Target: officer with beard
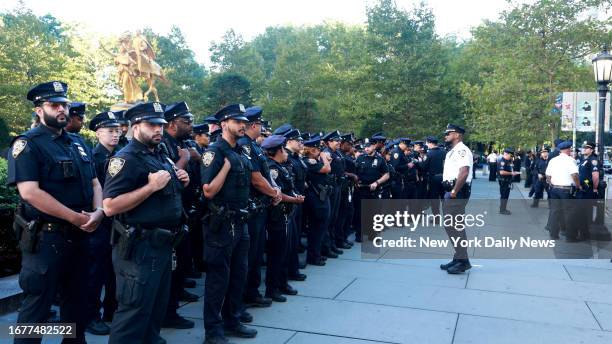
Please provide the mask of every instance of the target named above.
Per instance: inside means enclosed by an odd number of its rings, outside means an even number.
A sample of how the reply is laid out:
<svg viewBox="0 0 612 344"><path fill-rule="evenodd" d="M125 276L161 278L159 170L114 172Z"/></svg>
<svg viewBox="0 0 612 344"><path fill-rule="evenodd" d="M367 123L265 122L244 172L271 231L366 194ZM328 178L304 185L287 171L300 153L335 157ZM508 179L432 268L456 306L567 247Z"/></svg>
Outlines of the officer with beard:
<svg viewBox="0 0 612 344"><path fill-rule="evenodd" d="M92 159L76 136L64 130L68 119L69 101L66 96L67 86L64 82L55 81L37 85L28 92L27 99L33 102L41 124L17 137L11 145L8 155L8 185L17 186L21 202L15 214L15 226L22 254L22 268L19 279L24 296L17 319L17 324L46 322L51 307L59 291L60 299L60 321L64 323L76 323L76 328L71 329L77 338L63 340L74 343L85 343L87 271L87 233L95 231L104 216L101 187L96 175ZM31 339L16 338L14 343L41 343L41 338Z"/></svg>
<svg viewBox="0 0 612 344"><path fill-rule="evenodd" d="M252 171L251 157L245 148L236 142L245 135L246 124L248 120L244 115L246 110L242 104L233 104L220 109L215 116L222 127L222 134L218 140L209 146L208 150L202 155L201 183L208 208L206 219L207 232L204 252L207 265L205 284L203 319L207 344L228 343L224 335L231 335L246 338L251 338L257 336L257 331L241 325L240 318L243 312L243 290L246 281L249 249L249 232L247 228L247 221L249 214L249 199Z"/></svg>
<svg viewBox="0 0 612 344"><path fill-rule="evenodd" d="M117 298L119 306L114 315L109 343L165 342L159 334L168 303L173 262L173 249L182 235L182 207L181 194L190 181L186 171L175 167L160 148L165 121L163 104L152 102L135 105L125 112L125 117L131 121L134 138L109 161L104 190L104 208L108 216L115 216L113 223L113 234L116 242L113 247L113 264L117 279Z"/></svg>

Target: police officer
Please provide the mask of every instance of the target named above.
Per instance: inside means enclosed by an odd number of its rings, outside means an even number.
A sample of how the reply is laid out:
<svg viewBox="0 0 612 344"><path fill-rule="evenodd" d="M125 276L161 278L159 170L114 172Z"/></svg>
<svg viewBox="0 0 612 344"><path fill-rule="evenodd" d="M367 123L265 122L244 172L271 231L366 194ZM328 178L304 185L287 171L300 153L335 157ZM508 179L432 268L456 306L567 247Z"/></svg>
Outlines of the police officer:
<svg viewBox="0 0 612 344"><path fill-rule="evenodd" d="M442 179L444 163L446 154L444 150L438 146L438 139L433 136L428 136L426 139L426 143L428 148L427 155L427 162L425 165L425 170L428 186L428 193L427 198L431 200L430 204L433 214L440 214L440 200L444 197L444 192L442 188Z"/></svg>
<svg viewBox="0 0 612 344"><path fill-rule="evenodd" d="M116 290L115 276L112 264L112 246L110 245L111 229L112 222L110 218L104 218L98 229L89 236L89 249L88 308L87 318L89 322L86 331L96 335L106 335L110 334L110 328L104 321L111 321L117 306L115 295ZM95 132L98 143L93 150L93 161L100 184L104 186L106 174L106 168L111 157L116 153L121 131L117 120L113 112L108 111L97 114L89 123L89 129ZM101 305L100 299L103 286L105 290L104 299ZM102 318L99 311L102 305L104 309L104 315Z"/></svg>
<svg viewBox="0 0 612 344"><path fill-rule="evenodd" d="M512 182L515 182L520 183L521 179L521 170L523 157L522 156L524 155L522 151L518 150L514 155L513 153L513 162L512 160L513 166L513 170L518 173L513 174Z"/></svg>
<svg viewBox="0 0 612 344"><path fill-rule="evenodd" d="M218 138L221 134L222 132L221 128L220 123L214 115L213 116L209 116L204 119L204 123L208 124L209 128L210 144L216 142Z"/></svg>
<svg viewBox="0 0 612 344"><path fill-rule="evenodd" d="M299 195L305 195L307 167L300 157L300 153L303 148L303 141L299 129L292 129L282 135L287 139L285 147L287 151L288 155L287 163L291 168L295 193ZM301 245L300 237L302 232L302 226L303 204L295 204L295 209L289 220L289 238L288 251L287 276L288 280L304 281L307 276L299 271L300 265L298 253Z"/></svg>
<svg viewBox="0 0 612 344"><path fill-rule="evenodd" d="M262 147L267 155L267 161L271 177L282 190L282 203L270 207L267 225L267 243L266 296L277 302L287 301L283 294L296 295L297 291L288 284L286 271L290 236L289 227L290 218L294 210L293 204L303 204L304 196L295 194L292 175L283 165L287 161L288 155L284 148L285 137L280 135L272 135L262 141Z"/></svg>
<svg viewBox="0 0 612 344"><path fill-rule="evenodd" d="M121 133L118 146L117 151L121 149L126 146L129 142L126 135L128 134L129 130L130 123L128 119L125 118L124 113L125 115L125 110L118 110L120 111L115 111L113 112L115 116L120 125Z"/></svg>
<svg viewBox="0 0 612 344"><path fill-rule="evenodd" d="M322 153L330 156L331 160L331 166L332 170L328 176L328 183L331 187L330 202L331 212L329 222L328 231L324 234L322 251L323 255L336 259L338 255L343 254L343 251L337 247L336 243L341 241L342 235L338 220L341 196L341 187L344 179L345 167L343 158L339 151L341 138L337 129L321 137L325 145Z"/></svg>
<svg viewBox="0 0 612 344"><path fill-rule="evenodd" d="M344 161L345 167L345 176L341 188L341 200L339 212L339 218L340 236L336 242L337 247L346 249L350 249L354 244L347 239L351 230L354 213L354 195L355 185L359 182L356 173L355 159L353 155L353 147L354 135L350 133L341 136L341 143L339 151Z"/></svg>
<svg viewBox="0 0 612 344"><path fill-rule="evenodd" d="M356 172L358 179L357 194L355 206L357 217L361 220L361 200L380 199L380 186L389 180L389 171L385 160L376 150L376 146L369 140L364 143L364 154L361 154L356 160ZM362 236L361 227L356 229L356 242L362 242Z"/></svg>
<svg viewBox="0 0 612 344"><path fill-rule="evenodd" d="M570 201L574 190L583 191L579 178L579 171L575 161L570 155L572 145L572 141L565 141L558 144L559 154L557 157L551 159L546 170L546 179L548 184L550 184L550 201L549 232L551 239L559 239L559 232L565 227L566 242L574 242L578 240L573 218L574 212L573 206Z"/></svg>
<svg viewBox="0 0 612 344"><path fill-rule="evenodd" d="M507 210L507 205L510 192L512 187L513 177L521 172L514 171L513 156L515 151L511 148L506 148L503 152L502 158L498 162L497 168L496 168L498 175L498 180L500 188L500 206L499 210L500 214L507 215L511 215L511 211Z"/></svg>
<svg viewBox="0 0 612 344"><path fill-rule="evenodd" d="M539 206L539 202L543 197L543 193L545 189L548 195L549 190L548 186L546 182L546 170L548 165L549 159L549 151L548 147L543 147L540 152L540 157L536 159L533 167L533 183L534 193L533 202L531 207L536 208Z"/></svg>
<svg viewBox="0 0 612 344"><path fill-rule="evenodd" d="M418 140L413 142L414 152L414 161L417 173L417 177L416 190L417 188L416 197L418 199L425 199L427 196L427 182L425 172L426 165L427 161L427 157L425 149L425 144L423 140ZM422 204L419 210L423 210ZM418 203L423 204L422 201Z"/></svg>
<svg viewBox="0 0 612 344"><path fill-rule="evenodd" d="M307 167L307 173L306 180L307 184L304 207L304 215L308 220L307 263L312 265L321 266L325 265L325 258L321 253L321 247L324 233L327 229L330 212L329 187L327 183L327 176L331 171L331 157L328 155L322 155L320 150L321 140L317 135L304 142L304 152L303 161Z"/></svg>
<svg viewBox="0 0 612 344"><path fill-rule="evenodd" d="M197 145L196 149L197 149L199 154L202 155L210 143L209 129L208 124L204 123L205 124L193 125L193 137Z"/></svg>
<svg viewBox="0 0 612 344"><path fill-rule="evenodd" d="M404 193L404 199L416 199L417 195L417 171L412 149L413 146L410 138L401 138L400 140L399 147L404 154L405 159L407 163L407 169L402 169L401 173L403 181ZM413 205L411 210L415 210Z"/></svg>
<svg viewBox="0 0 612 344"><path fill-rule="evenodd" d="M473 159L471 151L463 142L463 136L466 130L457 125L449 124L446 129L445 134L445 140L450 148L446 155L444 164L443 177L443 187L445 192L443 206L444 215L450 215L456 220L465 213L465 209L471 193L471 184L473 163ZM443 270L445 270L450 274L457 274L462 273L471 268L466 247L460 245L454 245L455 254L452 261L439 267ZM454 223L445 227L447 234L450 239L457 238L462 242L467 241L466 231L457 229L461 224L458 220Z"/></svg>
<svg viewBox="0 0 612 344"><path fill-rule="evenodd" d="M244 115L246 110L242 104L231 104L219 110L215 115L222 127L222 134L216 142L212 143L202 157L201 181L208 208L205 258L207 265L205 284L203 319L207 344L226 343L225 335L230 335L251 338L256 336L257 331L241 325L240 318L243 311L242 297L246 279L249 250L249 232L247 228L247 219L252 171L251 156L244 147L237 144L239 138L244 136L248 120Z"/></svg>
<svg viewBox="0 0 612 344"><path fill-rule="evenodd" d="M148 342L164 342L159 333L168 302L170 288L171 270L175 268L173 250L184 231L181 225L182 210L181 193L190 180L187 172L174 166L159 146L163 136L164 112L164 104L148 102L136 105L126 111L125 116L130 120L134 136L130 143L109 160L104 191L104 206L108 216L115 216L113 223L113 236L117 239L113 249L113 263L117 279L117 297L119 305L112 322L109 343Z"/></svg>
<svg viewBox="0 0 612 344"><path fill-rule="evenodd" d="M404 199L406 195L405 190L404 182L405 180L404 175L406 175L409 168L408 165L408 159L404 153L397 144L396 146L395 144L389 152L390 165L392 166L395 171L394 175L390 175L390 181L392 184L391 188L391 192L393 199ZM400 139L398 143L402 142L406 142L406 139Z"/></svg>
<svg viewBox="0 0 612 344"><path fill-rule="evenodd" d="M190 145L190 141L194 116L186 103L184 101L167 105L164 114L165 121L163 137L160 146L174 163L177 168L185 170L189 174L189 178L192 182L182 191L182 206L187 215L183 223L189 227L189 240L183 240L175 249L177 267L172 271L170 297L162 327L169 328L185 329L194 327L194 322L178 315L177 310L179 306L179 301L194 302L198 300L198 296L185 290L184 286L195 287L195 280L185 280L186 274L191 271L192 266L190 250L190 244L196 242L202 242L202 228L195 209L199 191L200 155L195 148Z"/></svg>
<svg viewBox="0 0 612 344"><path fill-rule="evenodd" d="M79 134L83 126L85 117L86 107L86 103L76 102L72 102L70 105L69 116L69 120L65 128L67 132L75 134Z"/></svg>
<svg viewBox="0 0 612 344"><path fill-rule="evenodd" d="M599 181L599 175L598 156L594 154L595 144L591 142L585 142L582 147L582 155L578 163L579 169L579 178L583 190L576 193L576 199L580 200L576 205L578 209L576 213L579 218L576 222L577 226L577 232L578 238L582 240L589 239L589 228L592 223L592 217L594 202L598 195Z"/></svg>
<svg viewBox="0 0 612 344"><path fill-rule="evenodd" d="M250 243L247 279L244 294L244 299L246 307L267 307L271 306L271 300L262 296L258 290L261 283L261 262L265 246L265 226L267 218L267 208L271 203L276 204L281 200L280 188L273 187L269 169L266 161L266 157L262 149L255 141L261 134L261 125L263 109L259 107L252 107L245 110L244 116L248 121L244 136L239 139L238 143L250 157L252 167L251 176L251 195L256 205L256 210L251 212L248 224Z"/></svg>
<svg viewBox="0 0 612 344"><path fill-rule="evenodd" d="M87 233L95 231L104 216L102 208L102 194L90 153L81 143L80 139L64 130L68 120L69 102L66 96L67 86L64 82L54 81L37 85L28 92L27 99L33 103L41 125L17 137L12 144L8 154L8 185L16 185L20 198L20 205L16 212L14 227L16 228L22 254L22 268L19 278L24 297L16 323L45 323L58 291L60 295L60 321L64 323L76 323L75 339L64 339L64 343L85 343L84 331L87 324L86 316L87 258ZM16 338L14 343L40 343L41 339L28 339Z"/></svg>

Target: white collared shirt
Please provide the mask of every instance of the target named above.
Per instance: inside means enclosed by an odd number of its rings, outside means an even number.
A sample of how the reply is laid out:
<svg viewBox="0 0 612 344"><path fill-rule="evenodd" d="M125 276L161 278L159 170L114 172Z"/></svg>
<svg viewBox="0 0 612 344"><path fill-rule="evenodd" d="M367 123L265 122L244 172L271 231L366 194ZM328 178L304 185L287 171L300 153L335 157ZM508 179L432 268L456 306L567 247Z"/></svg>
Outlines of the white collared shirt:
<svg viewBox="0 0 612 344"><path fill-rule="evenodd" d="M490 153L487 158L488 162L493 163L497 162L497 155L494 153Z"/></svg>
<svg viewBox="0 0 612 344"><path fill-rule="evenodd" d="M578 167L575 160L571 157L564 153L560 153L560 154L549 161L546 171L546 175L551 177L551 184L557 186L571 186L575 184L571 176L573 174L579 174Z"/></svg>
<svg viewBox="0 0 612 344"><path fill-rule="evenodd" d="M446 158L444 163L443 176L443 181L452 181L458 178L460 168L467 166L469 167L469 172L465 183L470 183L472 179L473 160L473 156L471 151L463 142L459 142L446 154Z"/></svg>

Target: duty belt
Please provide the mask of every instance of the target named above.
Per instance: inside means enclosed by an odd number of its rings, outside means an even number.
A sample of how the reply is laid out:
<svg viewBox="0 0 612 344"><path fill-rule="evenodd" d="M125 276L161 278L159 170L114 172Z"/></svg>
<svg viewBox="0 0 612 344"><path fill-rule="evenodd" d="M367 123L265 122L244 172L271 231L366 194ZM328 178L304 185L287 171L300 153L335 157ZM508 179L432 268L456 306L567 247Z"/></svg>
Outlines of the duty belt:
<svg viewBox="0 0 612 344"><path fill-rule="evenodd" d="M551 185L552 188L554 188L566 190L572 190L573 186L567 186L555 185Z"/></svg>

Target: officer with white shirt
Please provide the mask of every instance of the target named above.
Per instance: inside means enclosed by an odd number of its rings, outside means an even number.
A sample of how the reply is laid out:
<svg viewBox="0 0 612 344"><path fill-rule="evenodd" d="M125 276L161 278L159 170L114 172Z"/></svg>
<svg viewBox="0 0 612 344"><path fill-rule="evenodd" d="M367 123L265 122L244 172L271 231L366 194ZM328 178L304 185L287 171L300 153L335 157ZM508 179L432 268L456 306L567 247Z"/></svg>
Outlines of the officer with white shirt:
<svg viewBox="0 0 612 344"><path fill-rule="evenodd" d="M449 124L446 129L445 134L445 140L450 149L447 153L444 164L442 185L445 192L443 206L443 211L445 216L450 215L455 219L459 218L465 213L465 209L471 193L471 186L473 163L473 155L469 148L462 142L465 129L456 125ZM466 247L463 247L459 244L454 247L455 251L454 257L452 261L446 264L440 265L441 270L446 270L449 274L457 274L462 273L471 268ZM467 239L464 227L460 222L453 221L454 226L444 226L447 233L453 244L452 238L460 238L460 243Z"/></svg>
<svg viewBox="0 0 612 344"><path fill-rule="evenodd" d="M571 200L572 199L574 190L583 191L579 181L579 171L576 162L570 155L572 145L572 141L566 141L558 144L559 155L551 159L546 170L546 178L549 185L550 183L550 226L549 231L551 239L559 239L560 228L565 228L566 242L577 242L577 237L576 228L571 224L573 212Z"/></svg>
<svg viewBox="0 0 612 344"><path fill-rule="evenodd" d="M489 168L489 181L494 181L496 180L497 168L497 162L498 158L497 151L493 151L487 156L487 160Z"/></svg>

